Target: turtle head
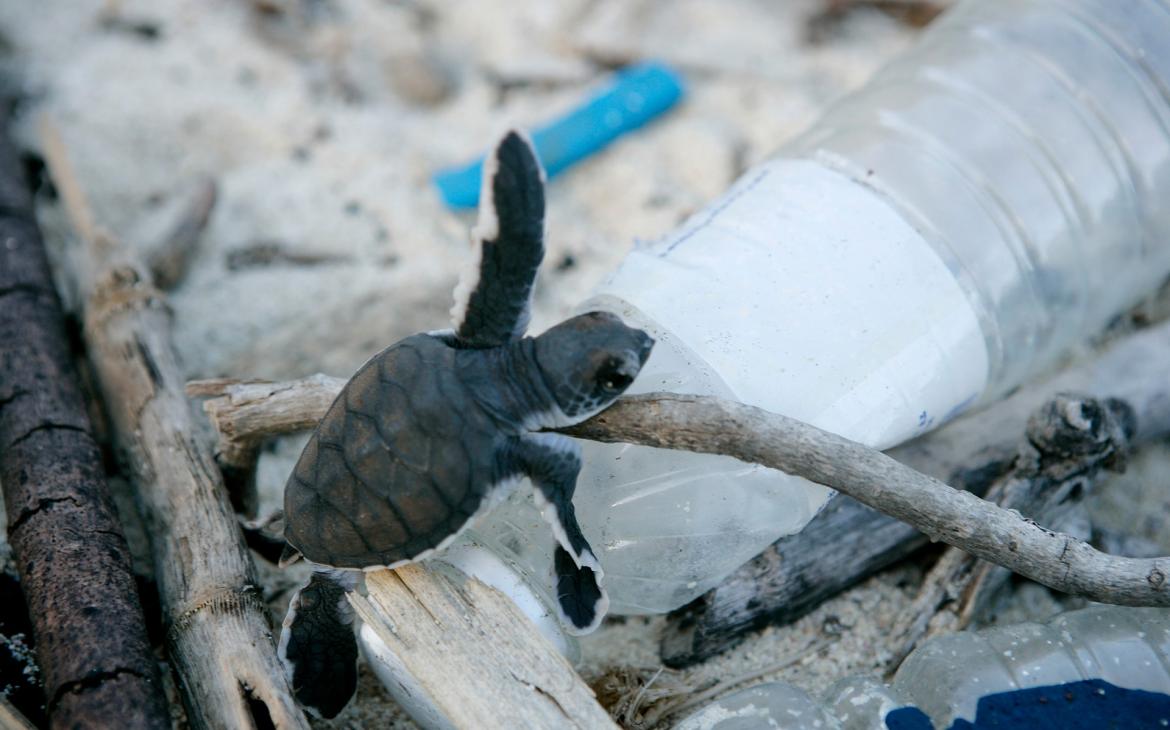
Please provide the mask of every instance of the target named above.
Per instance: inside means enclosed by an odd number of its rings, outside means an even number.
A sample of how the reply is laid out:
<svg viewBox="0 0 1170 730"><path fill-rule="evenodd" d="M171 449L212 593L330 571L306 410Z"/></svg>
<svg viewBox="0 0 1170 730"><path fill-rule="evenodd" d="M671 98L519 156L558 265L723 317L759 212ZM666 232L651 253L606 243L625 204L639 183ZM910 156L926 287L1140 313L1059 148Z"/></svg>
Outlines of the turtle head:
<svg viewBox="0 0 1170 730"><path fill-rule="evenodd" d="M570 423L579 422L608 406L630 386L649 356L655 341L643 331L627 326L615 315L605 312L589 312L569 319L546 331L535 339L535 355L542 374L558 406Z"/></svg>

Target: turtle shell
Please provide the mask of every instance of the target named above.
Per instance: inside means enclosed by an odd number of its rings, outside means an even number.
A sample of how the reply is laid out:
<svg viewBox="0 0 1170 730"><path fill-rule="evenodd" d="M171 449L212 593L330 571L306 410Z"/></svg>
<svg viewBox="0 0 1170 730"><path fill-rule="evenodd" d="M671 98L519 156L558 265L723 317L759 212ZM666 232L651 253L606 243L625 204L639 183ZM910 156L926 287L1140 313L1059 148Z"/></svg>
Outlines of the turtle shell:
<svg viewBox="0 0 1170 730"><path fill-rule="evenodd" d="M457 533L474 515L497 480L495 452L503 436L454 371L456 351L434 337L424 334L407 338L381 352L362 367L344 387L307 444L287 484L285 494L286 540L312 562L344 568L390 566L417 558Z"/></svg>

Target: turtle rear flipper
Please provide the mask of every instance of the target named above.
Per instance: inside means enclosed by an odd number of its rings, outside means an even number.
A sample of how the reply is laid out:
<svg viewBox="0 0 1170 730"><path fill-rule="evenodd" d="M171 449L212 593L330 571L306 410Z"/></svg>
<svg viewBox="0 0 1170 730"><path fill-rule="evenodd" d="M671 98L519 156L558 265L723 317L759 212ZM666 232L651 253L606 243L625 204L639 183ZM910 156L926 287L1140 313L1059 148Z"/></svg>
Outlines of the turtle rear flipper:
<svg viewBox="0 0 1170 730"><path fill-rule="evenodd" d="M520 132L510 131L505 135L485 161L478 223L472 233L477 259L461 278L455 292L455 304L451 312L455 333L462 346L478 348L496 347L521 336L527 327L534 281L544 253L544 176L532 144Z"/></svg>
<svg viewBox="0 0 1170 730"><path fill-rule="evenodd" d="M337 716L356 692L358 649L353 627L354 613L345 595L356 586L356 577L337 570L317 570L292 598L282 629L278 652L298 703L313 714L327 719Z"/></svg>
<svg viewBox="0 0 1170 730"><path fill-rule="evenodd" d="M534 497L545 519L550 523L558 544L554 557L554 569L556 577L558 610L562 620L573 633L584 634L594 631L600 624L608 608L609 599L601 585L603 571L576 518L572 499L581 465L579 447L570 438L557 434L540 433L527 435L515 440L510 454L522 472L529 476L535 487Z"/></svg>

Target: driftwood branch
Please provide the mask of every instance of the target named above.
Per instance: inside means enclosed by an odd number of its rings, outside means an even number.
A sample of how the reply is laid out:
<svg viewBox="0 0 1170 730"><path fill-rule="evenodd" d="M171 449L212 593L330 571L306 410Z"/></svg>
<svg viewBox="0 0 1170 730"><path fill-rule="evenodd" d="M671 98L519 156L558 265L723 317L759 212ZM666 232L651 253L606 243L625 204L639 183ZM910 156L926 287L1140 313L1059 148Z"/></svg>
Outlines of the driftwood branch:
<svg viewBox="0 0 1170 730"><path fill-rule="evenodd" d="M563 431L571 435L606 442L620 442L725 455L775 468L834 488L931 536L1058 590L1102 602L1129 605L1170 605L1170 592L1166 579L1170 558L1132 559L1102 554L1079 540L1047 530L1026 519L915 470L882 453L801 422L746 405L708 397L661 393L624 397L606 411L584 423ZM251 424L272 436L281 428L322 416L320 392L294 411L293 384L270 386L283 392L281 422L268 423L257 417L263 401L248 401ZM220 431L234 429L234 439L256 439L261 433L244 431L230 403L205 406ZM1157 404L1145 404L1137 413L1135 431L1141 434L1144 422L1168 419ZM190 386L190 391L208 395L217 387L198 382ZM245 386L220 382L217 388L231 401L233 389Z"/></svg>
<svg viewBox="0 0 1170 730"><path fill-rule="evenodd" d="M143 265L128 259L115 239L98 231L56 129L46 122L42 129L45 157L88 256L77 279L86 295L84 334L119 448L135 484L151 538L155 570L164 616L168 654L177 675L191 726L198 728L244 728L272 724L279 728L308 728L303 715L294 703L275 651L266 609L257 586L253 566L211 454L197 435L171 341L170 315L163 297L152 285Z"/></svg>
<svg viewBox="0 0 1170 730"><path fill-rule="evenodd" d="M113 717L132 727L169 728L170 719L156 662L147 635L126 543L110 493L65 331L65 321L16 153L5 137L0 120L0 482L4 487L8 533L33 626L38 659L43 672L47 712L53 727L99 727ZM10 708L0 705L0 725L6 725Z"/></svg>
<svg viewBox="0 0 1170 730"><path fill-rule="evenodd" d="M607 442L626 442L656 447L727 455L794 474L835 489L911 525L937 541L942 541L1059 591L1100 602L1122 605L1170 606L1170 558L1138 559L1102 554L1084 542L1044 528L1016 514L912 469L888 456L844 438L790 418L747 405L706 397L672 394L650 394L624 398L588 422L565 430L572 435Z"/></svg>
<svg viewBox="0 0 1170 730"><path fill-rule="evenodd" d="M688 666L730 648L748 632L770 625L793 622L827 599L920 548L928 540L920 531L844 495L839 495L799 533L782 538L711 591L669 617L662 641L662 658L668 666ZM1033 383L1006 399L888 452L899 461L951 485L981 495L1016 464L1026 423L1031 415L1062 391L1088 392L1100 398L1115 397L1130 405L1137 420L1132 445L1147 443L1170 433L1170 378L1166 377L1170 355L1170 321L1121 338L1100 354L1043 382ZM1051 518L1038 514L1046 525ZM1142 556L1158 555L1147 550Z"/></svg>

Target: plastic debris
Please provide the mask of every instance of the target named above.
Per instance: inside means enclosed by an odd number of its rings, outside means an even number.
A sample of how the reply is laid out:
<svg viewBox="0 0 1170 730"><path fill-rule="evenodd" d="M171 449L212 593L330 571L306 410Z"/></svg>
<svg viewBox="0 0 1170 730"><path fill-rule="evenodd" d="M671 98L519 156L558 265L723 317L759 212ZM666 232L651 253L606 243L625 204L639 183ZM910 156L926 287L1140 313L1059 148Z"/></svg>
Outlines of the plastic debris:
<svg viewBox="0 0 1170 730"><path fill-rule="evenodd" d="M648 62L628 67L617 73L612 84L604 88L577 108L532 132L532 139L547 175L551 178L586 157L600 150L620 136L645 124L674 106L684 96L684 86L680 76L664 64ZM470 208L478 204L484 157L480 158L471 164L439 172L433 179L445 202L453 208Z"/></svg>

